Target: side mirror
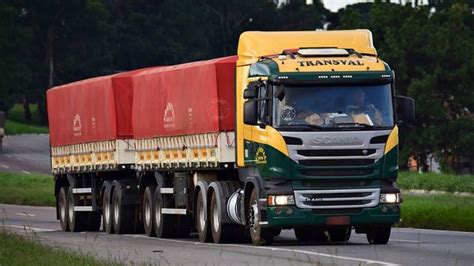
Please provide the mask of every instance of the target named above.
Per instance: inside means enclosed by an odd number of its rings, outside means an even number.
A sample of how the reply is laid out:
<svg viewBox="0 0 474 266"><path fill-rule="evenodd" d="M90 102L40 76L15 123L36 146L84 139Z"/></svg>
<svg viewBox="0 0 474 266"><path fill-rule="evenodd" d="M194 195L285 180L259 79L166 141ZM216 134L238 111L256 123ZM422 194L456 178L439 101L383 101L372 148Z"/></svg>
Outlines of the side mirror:
<svg viewBox="0 0 474 266"><path fill-rule="evenodd" d="M257 120L257 101L254 99L250 99L244 103L244 123L250 125L258 125Z"/></svg>
<svg viewBox="0 0 474 266"><path fill-rule="evenodd" d="M415 111L415 104L414 99L409 97L403 96L397 96L395 97L396 101L397 118L398 122L409 123L414 121L415 119L414 115Z"/></svg>
<svg viewBox="0 0 474 266"><path fill-rule="evenodd" d="M249 88L245 89L243 95L244 99L255 99L257 96L257 91L255 86L249 86Z"/></svg>

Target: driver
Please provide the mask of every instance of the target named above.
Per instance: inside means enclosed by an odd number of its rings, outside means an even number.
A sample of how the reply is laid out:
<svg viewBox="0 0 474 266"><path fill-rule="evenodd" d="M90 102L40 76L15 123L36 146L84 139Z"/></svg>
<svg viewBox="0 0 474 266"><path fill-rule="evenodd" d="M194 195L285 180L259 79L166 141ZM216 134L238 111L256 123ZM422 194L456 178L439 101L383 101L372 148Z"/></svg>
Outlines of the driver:
<svg viewBox="0 0 474 266"><path fill-rule="evenodd" d="M353 116L355 120L355 116L367 114L375 125L380 126L384 124L381 113L374 105L365 102L366 95L364 91L360 89L352 92L353 105L348 105L346 108L346 113Z"/></svg>

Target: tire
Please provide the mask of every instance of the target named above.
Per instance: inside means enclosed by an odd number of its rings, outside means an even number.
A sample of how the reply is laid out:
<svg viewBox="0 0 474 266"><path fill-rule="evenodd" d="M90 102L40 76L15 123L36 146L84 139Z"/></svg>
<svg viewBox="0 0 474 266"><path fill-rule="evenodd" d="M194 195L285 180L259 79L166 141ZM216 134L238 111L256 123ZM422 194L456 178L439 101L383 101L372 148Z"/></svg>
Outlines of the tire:
<svg viewBox="0 0 474 266"><path fill-rule="evenodd" d="M258 200L257 191L254 187L251 193L247 208L248 211L247 215L249 224L250 236L253 244L258 246L263 245L271 245L273 241L273 234L270 228L264 228L259 224L260 220L260 216L258 212Z"/></svg>
<svg viewBox="0 0 474 266"><path fill-rule="evenodd" d="M304 243L312 241L311 227L309 226L305 226L301 227L298 227L294 228L294 231L297 241L300 242Z"/></svg>
<svg viewBox="0 0 474 266"><path fill-rule="evenodd" d="M69 225L68 222L68 210L67 191L70 189L67 187L61 187L58 197L58 207L61 229L64 231L70 231Z"/></svg>
<svg viewBox="0 0 474 266"><path fill-rule="evenodd" d="M232 241L235 227L234 224L225 224L221 223L221 216L217 201L218 201L217 197L217 193L212 193L209 211L210 222L210 226L214 243L228 243Z"/></svg>
<svg viewBox="0 0 474 266"><path fill-rule="evenodd" d="M103 230L108 233L110 234L114 234L113 221L112 223L113 211L112 204L111 200L113 195L113 191L111 186L107 186L104 192L103 199L102 207L103 205Z"/></svg>
<svg viewBox="0 0 474 266"><path fill-rule="evenodd" d="M174 217L176 220L176 229L175 236L179 238L187 238L190 236L192 225L192 220L190 216L186 215L178 215Z"/></svg>
<svg viewBox="0 0 474 266"><path fill-rule="evenodd" d="M154 213L154 202L153 198L155 191L156 187L154 186L148 186L145 190L143 198L142 220L143 222L145 233L146 235L151 237L156 236L155 229L153 221L155 220L153 219Z"/></svg>
<svg viewBox="0 0 474 266"><path fill-rule="evenodd" d="M374 226L369 228L366 234L368 242L371 244L387 244L389 240L391 232L391 225L382 225L378 226Z"/></svg>
<svg viewBox="0 0 474 266"><path fill-rule="evenodd" d="M88 223L88 214L90 213L84 212L78 212L74 211L74 206L76 206L75 202L75 198L71 188L69 188L68 191L67 204L68 202L68 224L70 231L75 232L85 231L87 229Z"/></svg>
<svg viewBox="0 0 474 266"><path fill-rule="evenodd" d="M341 226L339 227L333 227L328 229L329 240L333 242L346 242L350 239L351 233L351 226Z"/></svg>
<svg viewBox="0 0 474 266"><path fill-rule="evenodd" d="M176 224L177 220L175 215L170 215L168 214L164 215L161 210L163 208L167 205L164 204L163 198L159 189L156 189L154 195L154 204L155 208L154 213L154 223L156 236L160 238L170 238L175 236Z"/></svg>
<svg viewBox="0 0 474 266"><path fill-rule="evenodd" d="M135 217L135 213L133 205L123 205L122 202L125 196L126 196L120 186L116 186L113 195L112 199L113 219L112 218L114 230L116 234L124 234L133 232Z"/></svg>
<svg viewBox="0 0 474 266"><path fill-rule="evenodd" d="M211 242L212 238L212 233L210 229L209 231L209 218L207 214L206 208L207 208L206 204L204 200L205 200L205 192L201 191L200 190L197 196L196 209L195 226L198 232L199 240L203 243L207 242Z"/></svg>
<svg viewBox="0 0 474 266"><path fill-rule="evenodd" d="M101 226L101 213L96 211L97 212L92 212L88 213L88 223L87 230L90 231L99 231Z"/></svg>
<svg viewBox="0 0 474 266"><path fill-rule="evenodd" d="M294 228L296 238L297 238L298 242L306 243L313 242L319 242L317 243L325 242L327 241L327 237L324 229L319 227L313 226L305 226L301 227L298 227Z"/></svg>

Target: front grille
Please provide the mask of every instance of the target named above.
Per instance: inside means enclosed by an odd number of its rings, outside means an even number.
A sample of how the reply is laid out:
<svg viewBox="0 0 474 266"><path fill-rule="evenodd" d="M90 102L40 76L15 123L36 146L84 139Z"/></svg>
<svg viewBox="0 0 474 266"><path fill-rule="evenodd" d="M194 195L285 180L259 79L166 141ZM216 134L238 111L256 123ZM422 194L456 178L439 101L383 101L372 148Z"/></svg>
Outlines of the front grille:
<svg viewBox="0 0 474 266"><path fill-rule="evenodd" d="M319 179L317 180L305 180L301 181L302 186L310 188L334 188L349 187L353 188L362 187L367 187L371 185L375 181L363 179Z"/></svg>
<svg viewBox="0 0 474 266"><path fill-rule="evenodd" d="M380 192L380 188L375 188L371 189L349 189L327 190L299 190L295 191L295 196L296 206L300 208L323 209L348 209L374 207L379 203Z"/></svg>
<svg viewBox="0 0 474 266"><path fill-rule="evenodd" d="M316 214L323 215L342 215L355 214L359 214L361 213L363 209L359 208L347 209L340 208L342 209L313 209L312 212Z"/></svg>
<svg viewBox="0 0 474 266"><path fill-rule="evenodd" d="M375 169L310 169L308 170L300 170L301 174L307 176L359 176L365 176L373 174L374 170Z"/></svg>
<svg viewBox="0 0 474 266"><path fill-rule="evenodd" d="M358 166L363 166L372 164L376 161L373 159L330 159L328 160L299 160L299 164L306 166Z"/></svg>
<svg viewBox="0 0 474 266"><path fill-rule="evenodd" d="M324 157L333 156L367 156L375 153L377 149L340 149L336 150L296 150L299 155L310 157L318 157L326 156Z"/></svg>

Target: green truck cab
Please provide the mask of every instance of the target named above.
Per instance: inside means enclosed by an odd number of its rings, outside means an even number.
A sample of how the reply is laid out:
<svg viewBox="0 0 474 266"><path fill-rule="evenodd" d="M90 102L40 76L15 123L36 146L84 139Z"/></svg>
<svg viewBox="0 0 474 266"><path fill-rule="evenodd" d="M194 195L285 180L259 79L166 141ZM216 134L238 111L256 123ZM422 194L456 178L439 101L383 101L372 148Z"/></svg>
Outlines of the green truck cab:
<svg viewBox="0 0 474 266"><path fill-rule="evenodd" d="M354 30L349 31L315 32L248 32L241 35L239 46L239 60L237 64L237 121L244 122L237 126L237 161L245 176L254 176L260 182L258 199L245 205L256 207L253 212L259 215L250 216L250 230L253 242L268 241L278 228L294 228L298 240L322 240L327 233L332 240L343 241L349 239L352 226L359 233L366 233L370 243L386 244L390 236L391 226L400 220L401 194L396 185L398 166L398 132L397 121L410 122L413 118L414 103L411 98L395 96L394 71L378 57L373 45L370 30ZM246 195L250 201L253 195Z"/></svg>

